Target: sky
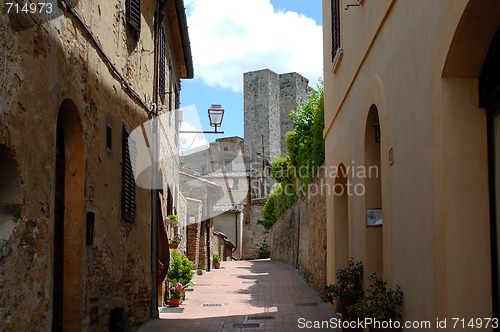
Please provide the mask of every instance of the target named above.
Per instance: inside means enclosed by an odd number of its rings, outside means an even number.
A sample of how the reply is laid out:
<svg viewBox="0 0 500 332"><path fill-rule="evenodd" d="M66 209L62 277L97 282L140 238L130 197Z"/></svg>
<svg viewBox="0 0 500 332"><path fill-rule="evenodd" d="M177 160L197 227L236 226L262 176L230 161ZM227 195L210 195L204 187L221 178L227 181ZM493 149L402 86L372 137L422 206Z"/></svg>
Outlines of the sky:
<svg viewBox="0 0 500 332"><path fill-rule="evenodd" d="M243 73L251 71L269 69L279 74L292 72L296 72L309 79L309 86L316 87L317 80L323 76L322 47L322 35L321 0L185 0L188 28L194 67L194 79L181 79L181 107L184 112L184 122L181 126L181 130L214 130L209 125L207 110L211 104L221 104L225 111L222 126L219 130L224 131L224 135L205 135L206 140L210 142L220 137L244 136L243 109Z"/></svg>

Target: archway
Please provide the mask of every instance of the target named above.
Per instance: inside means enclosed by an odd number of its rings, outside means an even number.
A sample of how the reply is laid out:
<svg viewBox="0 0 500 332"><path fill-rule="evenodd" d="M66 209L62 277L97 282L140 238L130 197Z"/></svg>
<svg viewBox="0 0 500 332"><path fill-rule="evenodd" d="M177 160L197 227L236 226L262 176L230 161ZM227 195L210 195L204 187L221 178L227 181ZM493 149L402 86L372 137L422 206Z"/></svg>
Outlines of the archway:
<svg viewBox="0 0 500 332"><path fill-rule="evenodd" d="M75 104L70 100L64 100L60 107L57 120L55 157L56 161L55 188L54 238L53 293L53 306L52 327L53 331L72 330L80 330L82 322L82 265L84 230L84 194L85 172L85 157L86 153L82 136L83 132L79 114Z"/></svg>
<svg viewBox="0 0 500 332"><path fill-rule="evenodd" d="M380 173L381 169L380 126L378 110L376 106L372 104L369 111L366 123L365 132L364 166L365 170L365 206L366 212L365 216L366 220L365 241L365 262L366 276L375 272L381 277L383 276L383 236L381 215L382 203L381 178Z"/></svg>
<svg viewBox="0 0 500 332"><path fill-rule="evenodd" d="M4 255L8 254L9 250L4 251L3 248L6 243L9 242L13 231L17 224L17 221L20 216L20 208L23 202L23 193L20 174L17 161L16 161L14 153L9 148L4 145L0 144L0 221L0 253Z"/></svg>
<svg viewBox="0 0 500 332"><path fill-rule="evenodd" d="M490 180L490 216L491 224L490 228L491 236L492 276L493 308L493 316L497 318L500 311L500 65L500 29L499 27L492 42L482 70L479 82L479 94L481 106L486 108L488 115L488 133Z"/></svg>
<svg viewBox="0 0 500 332"><path fill-rule="evenodd" d="M349 238L349 225L348 202L347 170L343 164L340 164L337 171L337 175L335 179L334 192L334 216L335 232L334 230L335 238L335 270L347 267L349 257L349 247L350 243Z"/></svg>

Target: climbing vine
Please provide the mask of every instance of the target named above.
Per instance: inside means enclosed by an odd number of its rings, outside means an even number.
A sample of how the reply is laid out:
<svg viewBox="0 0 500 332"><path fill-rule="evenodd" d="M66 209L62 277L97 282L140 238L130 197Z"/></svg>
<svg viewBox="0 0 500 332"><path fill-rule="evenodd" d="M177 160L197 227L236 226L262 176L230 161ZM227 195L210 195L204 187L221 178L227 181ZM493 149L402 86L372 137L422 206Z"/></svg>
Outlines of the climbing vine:
<svg viewBox="0 0 500 332"><path fill-rule="evenodd" d="M294 129L286 134L286 139L288 154L274 160L271 170L271 176L278 184L270 194L265 204L262 215L265 219L261 222L268 230L296 201L298 196L302 196L307 190L308 185L312 182L325 157L325 146L323 138L324 120L324 87L321 80L316 89L312 89L304 102L298 106L296 111L290 114Z"/></svg>

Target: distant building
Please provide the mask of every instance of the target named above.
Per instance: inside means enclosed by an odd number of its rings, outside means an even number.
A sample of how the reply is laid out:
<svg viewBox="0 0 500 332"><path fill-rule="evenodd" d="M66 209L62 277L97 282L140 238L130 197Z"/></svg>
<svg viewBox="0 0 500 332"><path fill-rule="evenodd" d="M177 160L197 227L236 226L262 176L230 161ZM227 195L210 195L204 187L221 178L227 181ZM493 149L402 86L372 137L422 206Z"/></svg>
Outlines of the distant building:
<svg viewBox="0 0 500 332"><path fill-rule="evenodd" d="M209 203L206 219L212 217L214 225L214 230L223 233L231 243L235 246L234 251L227 256L221 257L225 260L231 260L231 258L240 259L242 252L242 245L244 212L248 192L247 175L243 155L243 140L239 137L216 138L216 141L209 144L209 148L191 154L180 156L180 166L183 171L194 175L218 185L223 192L222 196L216 201ZM187 192L182 192L189 197L200 199L200 197L195 197ZM189 187L184 186L184 190L189 190Z"/></svg>
<svg viewBox="0 0 500 332"><path fill-rule="evenodd" d="M245 258L259 258L259 250L263 244L267 242L267 234L262 226L257 223L262 219L262 212L264 204L274 185L274 181L270 176L270 168L275 158L287 153L286 140L286 133L292 129L292 121L289 114L296 110L298 105L306 99L309 92L308 80L297 73L277 74L268 69L244 73L244 135L245 157L249 179L249 202L247 209L243 234L243 245L244 251L241 255Z"/></svg>

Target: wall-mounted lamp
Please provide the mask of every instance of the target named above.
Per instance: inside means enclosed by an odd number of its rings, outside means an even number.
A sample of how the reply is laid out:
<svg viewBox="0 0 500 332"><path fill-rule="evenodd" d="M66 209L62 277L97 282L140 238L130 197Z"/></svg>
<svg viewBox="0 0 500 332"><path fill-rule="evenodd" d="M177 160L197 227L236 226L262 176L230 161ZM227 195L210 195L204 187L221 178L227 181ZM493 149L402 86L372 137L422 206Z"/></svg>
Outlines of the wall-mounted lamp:
<svg viewBox="0 0 500 332"><path fill-rule="evenodd" d="M380 131L380 123L377 123L372 125L374 127L375 133L375 141L376 143L380 143L381 132Z"/></svg>
<svg viewBox="0 0 500 332"><path fill-rule="evenodd" d="M224 113L224 111L223 107L219 104L213 104L209 107L208 111L208 115L211 127L215 127L215 131L179 131L179 133L185 133L208 134L224 134L224 132L222 131L217 131L217 128L221 126L222 124L223 117Z"/></svg>

